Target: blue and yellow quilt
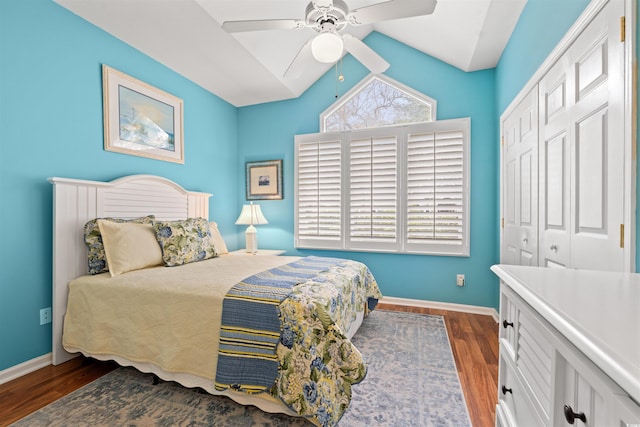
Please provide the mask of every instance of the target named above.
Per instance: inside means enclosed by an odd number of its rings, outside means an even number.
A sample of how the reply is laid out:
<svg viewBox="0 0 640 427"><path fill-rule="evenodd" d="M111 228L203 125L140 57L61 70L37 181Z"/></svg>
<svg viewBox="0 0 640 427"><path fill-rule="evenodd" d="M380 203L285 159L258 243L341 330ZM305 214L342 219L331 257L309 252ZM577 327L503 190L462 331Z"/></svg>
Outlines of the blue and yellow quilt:
<svg viewBox="0 0 640 427"><path fill-rule="evenodd" d="M347 338L345 334L358 312L364 311L365 315L374 308L381 295L376 282L368 268L363 264L352 260L318 257L306 257L285 265L251 276L232 287L224 299L216 384L218 390L233 389L250 393L268 392L279 398L295 412L323 426L335 426L351 401L351 385L362 380L366 373L366 366L360 353Z"/></svg>

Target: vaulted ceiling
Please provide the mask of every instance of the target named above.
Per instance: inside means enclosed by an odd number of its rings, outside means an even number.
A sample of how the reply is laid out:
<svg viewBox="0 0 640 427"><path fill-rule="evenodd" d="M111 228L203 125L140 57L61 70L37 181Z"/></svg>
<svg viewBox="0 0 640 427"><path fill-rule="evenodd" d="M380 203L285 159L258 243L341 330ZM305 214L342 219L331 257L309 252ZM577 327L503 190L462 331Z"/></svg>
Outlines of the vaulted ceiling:
<svg viewBox="0 0 640 427"><path fill-rule="evenodd" d="M287 79L283 75L302 46L317 33L310 29L256 31L230 34L221 29L224 21L264 19L303 19L308 2L301 0L54 0L59 4L151 57L235 106L244 106L298 97L332 66L309 59L301 76ZM360 26L348 26L342 31L363 40L371 31L377 31L465 71L473 71L495 67L524 7L526 0L439 0L432 15L399 19ZM381 0L345 0L351 10L382 2Z"/></svg>

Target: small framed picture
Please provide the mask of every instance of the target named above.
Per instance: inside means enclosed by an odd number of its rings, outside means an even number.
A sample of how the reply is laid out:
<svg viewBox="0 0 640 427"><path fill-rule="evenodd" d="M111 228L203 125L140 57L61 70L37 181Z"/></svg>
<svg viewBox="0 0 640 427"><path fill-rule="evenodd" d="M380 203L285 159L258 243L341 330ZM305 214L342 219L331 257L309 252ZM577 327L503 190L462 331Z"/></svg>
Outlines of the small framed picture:
<svg viewBox="0 0 640 427"><path fill-rule="evenodd" d="M104 140L104 150L178 163L184 163L183 129L183 103L181 99L107 66L103 65Z"/></svg>
<svg viewBox="0 0 640 427"><path fill-rule="evenodd" d="M282 168L282 160L270 160L268 161L246 162L246 200L279 200L283 199Z"/></svg>

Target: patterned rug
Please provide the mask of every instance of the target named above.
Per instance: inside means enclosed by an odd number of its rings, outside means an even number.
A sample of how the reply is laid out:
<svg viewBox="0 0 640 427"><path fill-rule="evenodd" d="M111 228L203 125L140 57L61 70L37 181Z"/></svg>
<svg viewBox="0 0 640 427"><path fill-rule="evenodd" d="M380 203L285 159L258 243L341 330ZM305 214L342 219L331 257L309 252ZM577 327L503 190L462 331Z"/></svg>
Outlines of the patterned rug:
<svg viewBox="0 0 640 427"><path fill-rule="evenodd" d="M398 426L471 426L442 316L378 311L371 312L352 341L364 356L369 366L367 376L361 383L354 385L351 405L339 423L340 427ZM141 373L132 368L120 368L13 424L12 427L57 426L191 426L239 427L260 426L265 427L312 426L308 421L283 415L267 414L254 407L244 407L224 397L210 395L196 389L189 389L172 382L161 382L153 386L151 375Z"/></svg>

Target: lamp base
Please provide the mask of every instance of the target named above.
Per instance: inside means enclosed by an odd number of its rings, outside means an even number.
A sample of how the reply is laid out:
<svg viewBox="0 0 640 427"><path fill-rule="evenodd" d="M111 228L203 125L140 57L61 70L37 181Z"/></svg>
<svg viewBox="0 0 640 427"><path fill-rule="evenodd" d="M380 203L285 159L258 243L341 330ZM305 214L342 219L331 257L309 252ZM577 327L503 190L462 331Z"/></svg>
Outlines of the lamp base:
<svg viewBox="0 0 640 427"><path fill-rule="evenodd" d="M246 228L245 237L246 242L245 251L248 253L257 253L257 232L256 228L252 225Z"/></svg>

